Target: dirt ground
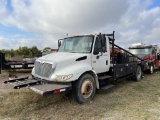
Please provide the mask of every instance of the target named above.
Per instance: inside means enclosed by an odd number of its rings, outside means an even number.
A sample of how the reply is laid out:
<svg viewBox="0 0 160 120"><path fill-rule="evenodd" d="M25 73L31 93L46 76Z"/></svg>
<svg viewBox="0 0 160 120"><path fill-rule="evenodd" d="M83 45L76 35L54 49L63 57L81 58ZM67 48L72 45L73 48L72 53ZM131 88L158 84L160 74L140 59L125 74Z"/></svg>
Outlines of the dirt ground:
<svg viewBox="0 0 160 120"><path fill-rule="evenodd" d="M45 97L37 94L27 89L15 90L11 89L11 86L3 84L3 81L7 79L9 73L4 73L0 75L0 119L9 120L31 120L29 119L36 120L58 120L56 119L63 120L81 120L88 119L95 120L99 119L104 120L160 120L160 70L158 70L152 75L145 74L145 76L140 82L136 82L129 80L123 80L118 83L115 87L108 90L97 90L96 94L94 98L91 102L81 105L74 101L70 92L46 96ZM19 76L28 76L30 73L15 73Z"/></svg>
<svg viewBox="0 0 160 120"><path fill-rule="evenodd" d="M19 77L32 76L30 74L31 70L27 70L29 71L26 71L22 72L24 71L19 72L15 72L9 71L2 72L2 74L0 74L0 94L2 94L10 91L14 91L10 85L4 84L4 81L9 79L8 75L11 74L17 75Z"/></svg>

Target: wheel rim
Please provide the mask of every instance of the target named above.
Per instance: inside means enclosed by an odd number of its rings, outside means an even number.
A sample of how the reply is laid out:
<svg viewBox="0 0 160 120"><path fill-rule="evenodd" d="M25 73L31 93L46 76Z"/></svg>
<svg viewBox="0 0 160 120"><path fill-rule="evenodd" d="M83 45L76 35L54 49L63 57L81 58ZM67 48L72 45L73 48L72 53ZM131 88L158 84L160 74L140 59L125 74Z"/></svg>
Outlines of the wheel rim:
<svg viewBox="0 0 160 120"><path fill-rule="evenodd" d="M91 95L93 91L93 86L92 82L88 79L84 81L81 88L81 93L84 98L89 98Z"/></svg>
<svg viewBox="0 0 160 120"><path fill-rule="evenodd" d="M139 80L140 79L142 75L141 68L139 66L137 69L137 79Z"/></svg>
<svg viewBox="0 0 160 120"><path fill-rule="evenodd" d="M150 72L153 73L153 66L150 66Z"/></svg>

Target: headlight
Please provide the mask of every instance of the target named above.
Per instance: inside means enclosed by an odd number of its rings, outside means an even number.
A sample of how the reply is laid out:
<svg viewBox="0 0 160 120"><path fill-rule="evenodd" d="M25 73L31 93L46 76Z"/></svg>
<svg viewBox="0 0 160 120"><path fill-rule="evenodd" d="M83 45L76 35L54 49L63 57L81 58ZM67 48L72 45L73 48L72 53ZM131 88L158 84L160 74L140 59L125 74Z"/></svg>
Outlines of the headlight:
<svg viewBox="0 0 160 120"><path fill-rule="evenodd" d="M73 75L72 74L70 75L56 75L53 79L53 81L65 81L71 78Z"/></svg>

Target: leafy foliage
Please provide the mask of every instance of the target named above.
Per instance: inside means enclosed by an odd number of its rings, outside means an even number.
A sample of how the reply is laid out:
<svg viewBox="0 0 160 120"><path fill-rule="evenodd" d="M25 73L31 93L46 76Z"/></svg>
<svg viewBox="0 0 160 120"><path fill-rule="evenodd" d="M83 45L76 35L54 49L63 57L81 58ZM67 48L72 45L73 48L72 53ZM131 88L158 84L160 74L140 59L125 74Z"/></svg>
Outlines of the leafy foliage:
<svg viewBox="0 0 160 120"><path fill-rule="evenodd" d="M22 46L24 47L19 47L18 49L14 50L15 49L7 50L4 49L0 50L0 52L1 52L5 53L6 59L8 59L14 56L19 55L25 57L31 57L40 56L41 54L41 50L40 50L35 46L34 46L30 48L26 46Z"/></svg>
<svg viewBox="0 0 160 120"><path fill-rule="evenodd" d="M51 49L50 47L46 47L42 50L45 51Z"/></svg>

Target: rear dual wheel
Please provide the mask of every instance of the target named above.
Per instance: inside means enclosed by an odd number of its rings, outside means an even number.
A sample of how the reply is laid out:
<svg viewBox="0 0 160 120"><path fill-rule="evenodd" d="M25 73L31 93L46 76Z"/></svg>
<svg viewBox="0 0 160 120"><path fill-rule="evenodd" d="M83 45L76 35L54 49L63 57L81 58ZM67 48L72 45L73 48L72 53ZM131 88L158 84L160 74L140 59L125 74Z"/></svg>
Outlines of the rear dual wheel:
<svg viewBox="0 0 160 120"><path fill-rule="evenodd" d="M136 69L136 72L135 75L131 78L136 81L140 81L142 77L143 73L140 65L138 65Z"/></svg>

